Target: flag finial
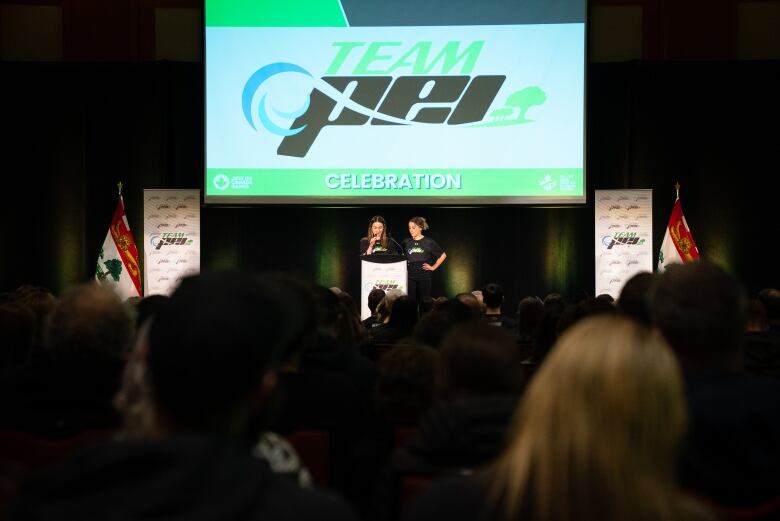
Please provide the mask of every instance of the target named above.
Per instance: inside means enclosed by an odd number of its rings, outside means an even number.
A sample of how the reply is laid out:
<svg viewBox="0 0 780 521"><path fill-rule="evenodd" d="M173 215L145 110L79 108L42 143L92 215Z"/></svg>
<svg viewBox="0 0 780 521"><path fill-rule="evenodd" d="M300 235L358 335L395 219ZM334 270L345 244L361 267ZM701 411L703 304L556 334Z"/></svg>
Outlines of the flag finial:
<svg viewBox="0 0 780 521"><path fill-rule="evenodd" d="M680 186L679 182L676 182L675 186L674 184L676 191L676 198L679 199L679 196ZM121 187L120 190L121 192Z"/></svg>
<svg viewBox="0 0 780 521"><path fill-rule="evenodd" d="M119 197L120 196L122 195L122 190L123 184L121 181L117 183Z"/></svg>

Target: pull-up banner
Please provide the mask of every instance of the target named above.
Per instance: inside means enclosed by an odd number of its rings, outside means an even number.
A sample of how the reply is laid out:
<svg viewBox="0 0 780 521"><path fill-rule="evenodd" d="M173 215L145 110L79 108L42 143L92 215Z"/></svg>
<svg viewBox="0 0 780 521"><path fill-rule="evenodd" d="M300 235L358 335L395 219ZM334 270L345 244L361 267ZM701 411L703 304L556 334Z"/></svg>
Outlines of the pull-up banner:
<svg viewBox="0 0 780 521"><path fill-rule="evenodd" d="M200 190L184 190L144 189L144 240L142 244L144 263L144 294L148 296L156 294L170 295L182 278L200 272Z"/></svg>
<svg viewBox="0 0 780 521"><path fill-rule="evenodd" d="M653 267L652 238L652 190L595 190L595 294L608 294L617 299L625 282L637 273L644 271L652 272Z"/></svg>

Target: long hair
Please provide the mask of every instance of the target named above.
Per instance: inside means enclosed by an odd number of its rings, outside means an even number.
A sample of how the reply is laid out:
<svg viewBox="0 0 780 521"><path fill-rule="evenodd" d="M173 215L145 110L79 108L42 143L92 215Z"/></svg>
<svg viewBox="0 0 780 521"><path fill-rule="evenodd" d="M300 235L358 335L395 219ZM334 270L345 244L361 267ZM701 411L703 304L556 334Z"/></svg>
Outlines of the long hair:
<svg viewBox="0 0 780 521"><path fill-rule="evenodd" d="M574 326L562 336L532 381L514 418L508 448L488 474L491 482L490 503L511 520L526 515L537 521L592 520L663 520L681 518L683 503L675 488L675 457L685 428L686 418L681 375L674 355L660 335L625 318L600 316L584 320Z"/></svg>
<svg viewBox="0 0 780 521"><path fill-rule="evenodd" d="M383 229L382 233L380 237L380 242L383 248L387 248L388 244L387 229L387 225L385 220L382 216L376 215L371 218L368 224L368 228L366 238L369 242L373 236L372 231L372 226L375 222L379 222L383 225Z"/></svg>

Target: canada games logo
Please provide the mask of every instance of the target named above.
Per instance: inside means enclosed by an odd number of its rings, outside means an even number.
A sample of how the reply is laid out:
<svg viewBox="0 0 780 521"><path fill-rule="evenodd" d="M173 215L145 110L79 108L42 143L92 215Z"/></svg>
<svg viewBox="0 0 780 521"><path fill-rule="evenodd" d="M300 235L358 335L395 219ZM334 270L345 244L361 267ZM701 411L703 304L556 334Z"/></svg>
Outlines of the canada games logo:
<svg viewBox="0 0 780 521"><path fill-rule="evenodd" d="M324 76L318 78L305 68L293 63L279 62L268 64L255 71L245 83L241 98L241 107L247 123L255 130L262 128L274 135L283 137L276 153L283 156L305 157L324 127L339 125L451 125L479 127L509 126L533 122L527 116L528 109L546 102L546 93L537 86L529 86L511 93L503 103L489 113L506 79L505 75L471 75L485 44L483 40L468 42L450 41L437 48L432 41L421 41L403 49L400 42L336 42L332 44L335 54ZM289 90L273 80L281 78L306 87L295 109L280 110L274 103L274 95L289 96ZM357 63L347 75L343 74L348 58ZM395 75L397 71L409 72L405 75Z"/></svg>

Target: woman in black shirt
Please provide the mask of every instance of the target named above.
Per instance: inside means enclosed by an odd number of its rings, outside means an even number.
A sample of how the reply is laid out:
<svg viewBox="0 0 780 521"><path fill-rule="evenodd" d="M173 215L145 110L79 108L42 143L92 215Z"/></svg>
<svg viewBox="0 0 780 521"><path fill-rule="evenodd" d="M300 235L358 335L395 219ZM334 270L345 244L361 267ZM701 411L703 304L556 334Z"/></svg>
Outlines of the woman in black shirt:
<svg viewBox="0 0 780 521"><path fill-rule="evenodd" d="M377 215L371 218L369 222L367 235L360 242L360 255L383 254L400 254L397 247L389 237L388 239L386 222L382 216Z"/></svg>
<svg viewBox="0 0 780 521"><path fill-rule="evenodd" d="M408 296L412 299L420 299L431 296L431 273L440 267L446 258L446 254L443 250L432 238L423 236L422 232L429 228L426 220L422 217L413 217L408 221L410 237L403 241L404 252L408 261Z"/></svg>

